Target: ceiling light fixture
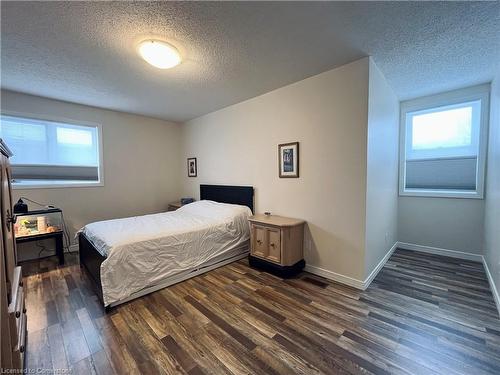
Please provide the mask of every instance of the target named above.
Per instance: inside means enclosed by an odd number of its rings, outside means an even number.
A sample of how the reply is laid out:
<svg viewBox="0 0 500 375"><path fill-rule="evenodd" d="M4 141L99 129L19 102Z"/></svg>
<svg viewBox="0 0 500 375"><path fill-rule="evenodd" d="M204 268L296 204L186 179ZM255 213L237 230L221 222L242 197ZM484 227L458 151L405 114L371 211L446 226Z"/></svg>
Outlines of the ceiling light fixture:
<svg viewBox="0 0 500 375"><path fill-rule="evenodd" d="M145 61L154 66L161 69L166 69L171 68L177 65L181 62L181 57L178 51L175 47L168 43L162 41L156 40L145 40L139 44L138 52Z"/></svg>

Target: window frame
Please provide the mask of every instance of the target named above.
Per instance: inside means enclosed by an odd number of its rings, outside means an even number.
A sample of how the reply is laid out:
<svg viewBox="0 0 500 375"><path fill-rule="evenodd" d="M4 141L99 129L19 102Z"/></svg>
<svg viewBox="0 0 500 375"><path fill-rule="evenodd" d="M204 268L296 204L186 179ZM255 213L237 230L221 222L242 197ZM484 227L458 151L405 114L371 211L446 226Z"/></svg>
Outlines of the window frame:
<svg viewBox="0 0 500 375"><path fill-rule="evenodd" d="M33 189L68 188L97 187L104 187L104 161L103 146L102 125L99 123L72 119L64 117L48 115L42 115L24 112L5 110L1 109L1 115L10 116L42 121L63 123L70 125L92 127L97 129L97 138L98 144L97 148L98 154L98 181L81 182L81 181L71 183L65 182L49 183L50 180L44 180L46 183L12 183L12 190Z"/></svg>
<svg viewBox="0 0 500 375"><path fill-rule="evenodd" d="M490 84L484 84L475 86L401 102L400 106L399 173L399 196L429 197L452 198L461 198L484 199L484 191L489 117L489 108ZM481 105L479 129L479 138L476 175L476 191L471 191L436 189L406 189L406 171L407 123L407 113L424 111L481 100Z"/></svg>

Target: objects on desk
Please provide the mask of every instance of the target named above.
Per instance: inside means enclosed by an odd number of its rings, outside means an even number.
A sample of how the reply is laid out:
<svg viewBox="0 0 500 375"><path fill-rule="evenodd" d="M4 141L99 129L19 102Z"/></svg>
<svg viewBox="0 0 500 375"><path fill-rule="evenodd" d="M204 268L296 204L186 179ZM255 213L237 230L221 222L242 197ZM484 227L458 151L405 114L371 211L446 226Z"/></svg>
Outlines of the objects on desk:
<svg viewBox="0 0 500 375"><path fill-rule="evenodd" d="M14 232L16 238L39 235L49 233L62 232L63 224L62 213L61 209L55 208L48 209L31 211L16 215L17 220L14 226Z"/></svg>
<svg viewBox="0 0 500 375"><path fill-rule="evenodd" d="M181 201L181 205L184 205L194 202L194 198L187 197L189 198L181 198L180 203Z"/></svg>
<svg viewBox="0 0 500 375"><path fill-rule="evenodd" d="M28 211L28 205L21 199L19 199L17 203L14 206L13 210L14 214L18 214L27 213Z"/></svg>
<svg viewBox="0 0 500 375"><path fill-rule="evenodd" d="M195 201L193 198L181 198L181 200L177 202L172 202L168 204L168 211L174 211L183 206L184 205L191 203Z"/></svg>
<svg viewBox="0 0 500 375"><path fill-rule="evenodd" d="M40 216L38 217L37 218L37 229L39 233L43 233L46 231L47 227L46 217L44 216Z"/></svg>

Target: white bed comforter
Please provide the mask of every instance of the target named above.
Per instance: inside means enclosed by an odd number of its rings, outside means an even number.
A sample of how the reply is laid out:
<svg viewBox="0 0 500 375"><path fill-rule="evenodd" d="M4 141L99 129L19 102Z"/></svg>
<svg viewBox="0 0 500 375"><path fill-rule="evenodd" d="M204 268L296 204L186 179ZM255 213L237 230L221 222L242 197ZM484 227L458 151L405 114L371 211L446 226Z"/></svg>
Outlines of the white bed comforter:
<svg viewBox="0 0 500 375"><path fill-rule="evenodd" d="M248 243L250 232L247 217L252 214L248 207L207 201L199 201L183 206L177 211L90 223L80 230L107 259L101 265L101 281L105 306L124 299L145 288L156 285L170 276L196 267Z"/></svg>

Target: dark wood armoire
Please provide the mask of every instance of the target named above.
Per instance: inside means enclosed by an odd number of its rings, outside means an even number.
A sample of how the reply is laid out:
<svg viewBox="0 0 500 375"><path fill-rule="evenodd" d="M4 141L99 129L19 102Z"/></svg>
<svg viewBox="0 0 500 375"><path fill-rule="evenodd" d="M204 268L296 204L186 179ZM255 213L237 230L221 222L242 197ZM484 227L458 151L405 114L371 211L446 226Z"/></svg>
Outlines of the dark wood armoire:
<svg viewBox="0 0 500 375"><path fill-rule="evenodd" d="M0 174L1 196L0 200L1 218L0 232L2 237L0 244L1 255L0 260L0 310L1 314L0 331L1 348L0 357L1 369L23 369L26 349L27 323L21 267L17 265L17 261L14 230L15 217L13 213L12 206L11 174L9 162L9 158L12 154L1 138L0 147L1 169Z"/></svg>

